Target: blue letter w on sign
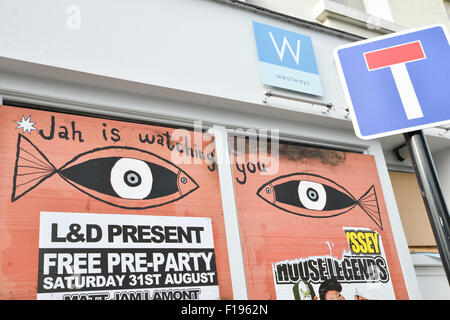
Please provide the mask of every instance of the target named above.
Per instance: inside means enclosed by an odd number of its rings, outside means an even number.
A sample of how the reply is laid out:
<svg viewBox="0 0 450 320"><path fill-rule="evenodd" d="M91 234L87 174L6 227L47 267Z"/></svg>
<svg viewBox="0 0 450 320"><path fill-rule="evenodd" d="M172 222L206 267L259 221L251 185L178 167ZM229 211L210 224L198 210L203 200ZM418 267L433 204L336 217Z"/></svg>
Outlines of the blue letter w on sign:
<svg viewBox="0 0 450 320"><path fill-rule="evenodd" d="M299 65L300 49L300 40L297 40L297 46L295 55L294 52L286 37L283 37L283 42L280 50L273 36L272 32L269 32L270 37L279 57L281 62L283 61L285 51L286 47L288 48L291 53L291 54L297 65Z"/></svg>

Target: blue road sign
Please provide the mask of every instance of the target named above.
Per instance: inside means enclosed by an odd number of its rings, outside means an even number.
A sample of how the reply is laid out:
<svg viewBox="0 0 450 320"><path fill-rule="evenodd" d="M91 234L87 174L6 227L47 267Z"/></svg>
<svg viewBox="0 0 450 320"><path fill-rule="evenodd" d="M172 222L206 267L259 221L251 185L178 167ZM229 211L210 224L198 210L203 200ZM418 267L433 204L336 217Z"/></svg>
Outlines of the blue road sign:
<svg viewBox="0 0 450 320"><path fill-rule="evenodd" d="M450 123L450 47L446 28L441 25L435 25L352 43L336 48L334 55L340 79L344 89L356 135L362 139L372 139L446 124Z"/></svg>

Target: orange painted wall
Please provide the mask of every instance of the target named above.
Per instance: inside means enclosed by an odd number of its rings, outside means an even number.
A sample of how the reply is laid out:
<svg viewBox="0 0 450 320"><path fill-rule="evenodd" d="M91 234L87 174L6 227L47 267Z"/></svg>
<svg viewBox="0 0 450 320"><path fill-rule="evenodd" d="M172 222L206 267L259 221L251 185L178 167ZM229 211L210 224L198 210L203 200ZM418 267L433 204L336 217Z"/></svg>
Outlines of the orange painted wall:
<svg viewBox="0 0 450 320"><path fill-rule="evenodd" d="M276 299L272 263L300 258L330 255L330 247L327 242L332 243L332 255L340 258L345 250L349 251L349 246L343 231L343 227L354 227L369 228L381 234L396 299L408 299L407 291L398 257L375 163L374 157L370 155L335 151L280 143L279 170L270 175L261 173L262 163L247 166L251 153L254 160L258 158L256 152L247 151L236 159L236 164L232 165L240 231L249 299ZM319 175L332 180L346 189L357 199L366 193L370 187L374 184L379 206L383 230L358 206L341 215L328 218L314 218L297 215L281 210L260 198L257 194L258 189L274 178L295 173L305 173ZM242 164L246 165L246 175L242 173ZM237 145L230 139L231 149Z"/></svg>
<svg viewBox="0 0 450 320"><path fill-rule="evenodd" d="M133 210L116 207L97 200L81 192L65 181L57 174L53 175L12 203L13 178L17 151L18 134L24 135L44 154L55 168L59 168L79 154L95 148L107 146L123 146L139 148L153 153L171 162L171 153L165 139L161 145L156 142L152 144L140 142L139 135L161 135L162 139L166 133L170 135L174 132L173 128L139 124L122 121L115 121L98 118L6 106L0 106L0 284L0 299L35 299L38 273L39 223L39 211L146 215L196 217L211 217L212 222L220 296L224 299L233 299L224 224L217 167L211 172L213 165L205 160L200 163L182 164L177 165L192 177L200 187L180 200L157 207L140 210ZM30 117L29 122L34 122L33 127L38 130L24 131L17 122ZM42 129L44 135L49 136L51 124L51 115L55 120L55 131L53 140L46 140L38 133ZM72 136L72 123L81 134L82 143L78 133ZM111 134L113 127L121 139L115 143L111 138L117 139L117 135ZM194 141L194 131L186 131L192 141ZM203 141L203 151L210 145L210 141ZM67 140L63 126L68 130ZM105 129L106 141L103 134Z"/></svg>

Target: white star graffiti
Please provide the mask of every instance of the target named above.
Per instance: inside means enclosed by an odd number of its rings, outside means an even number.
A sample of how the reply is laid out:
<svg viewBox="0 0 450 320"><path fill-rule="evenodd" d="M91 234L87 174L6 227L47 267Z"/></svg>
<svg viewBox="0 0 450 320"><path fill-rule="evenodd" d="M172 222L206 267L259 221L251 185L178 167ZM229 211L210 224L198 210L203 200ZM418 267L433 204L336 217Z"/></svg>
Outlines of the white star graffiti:
<svg viewBox="0 0 450 320"><path fill-rule="evenodd" d="M23 133L28 132L30 135L32 130L37 130L34 126L34 124L37 122L31 122L31 114L26 120L24 116L22 116L22 121L15 121L15 122L20 125L15 129L19 129L22 128L23 132Z"/></svg>

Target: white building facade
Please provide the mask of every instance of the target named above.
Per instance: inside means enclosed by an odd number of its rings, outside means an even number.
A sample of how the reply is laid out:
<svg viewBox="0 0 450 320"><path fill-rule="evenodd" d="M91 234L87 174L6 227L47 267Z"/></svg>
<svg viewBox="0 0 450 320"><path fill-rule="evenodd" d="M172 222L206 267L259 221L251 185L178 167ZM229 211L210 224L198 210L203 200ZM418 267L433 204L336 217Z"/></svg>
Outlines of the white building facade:
<svg viewBox="0 0 450 320"><path fill-rule="evenodd" d="M389 173L393 169L413 173L410 161L398 161L393 151L404 143L402 136L364 141L355 136L333 58L333 50L338 46L369 37L402 30L401 24L393 22L388 14L373 23L382 29L365 28L364 32L355 32L359 27L350 26L340 27L344 22L332 17L343 13L338 10L347 10L329 1L288 1L275 5L268 1L154 0L123 2L99 1L3 1L0 6L3 17L0 22L0 96L4 105L37 108L127 120L193 128L198 121L215 136L216 157L226 160L230 152L226 134L237 129L255 132L277 130L280 141L373 155L407 294L409 299L448 299L450 295L442 264L431 255L414 257L409 250ZM322 97L264 85L261 81L253 25L255 21L311 37L323 91ZM250 299L246 272L233 174L230 165L219 160L218 169L233 299ZM444 127L426 130L446 200L450 203L449 184L450 136ZM350 8L348 14L354 20L362 21L371 15L359 13ZM391 17L401 17L396 6L400 1L391 1ZM310 12L307 16L293 17L292 8L299 12ZM438 292L430 290L429 285L439 288ZM432 266L432 275L427 271L426 266Z"/></svg>

